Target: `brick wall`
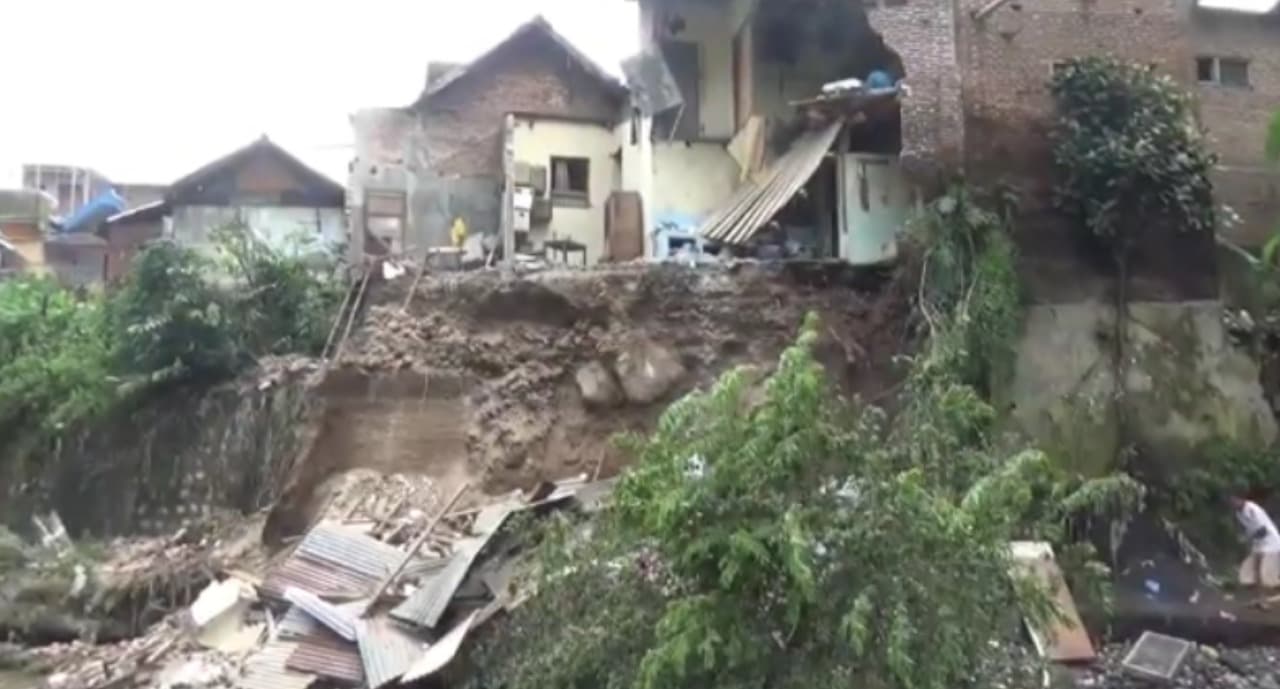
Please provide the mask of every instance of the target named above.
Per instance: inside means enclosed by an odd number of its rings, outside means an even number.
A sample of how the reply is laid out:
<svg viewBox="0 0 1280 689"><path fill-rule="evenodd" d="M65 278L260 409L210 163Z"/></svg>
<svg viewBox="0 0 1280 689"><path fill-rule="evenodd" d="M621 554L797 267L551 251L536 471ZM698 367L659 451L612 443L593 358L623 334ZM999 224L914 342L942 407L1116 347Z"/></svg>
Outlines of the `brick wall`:
<svg viewBox="0 0 1280 689"><path fill-rule="evenodd" d="M513 112L580 117L613 122L619 114L620 100L570 59L544 35L533 33L521 37L492 59L482 72L456 82L432 98L421 112L427 165L442 175L479 176L501 175L503 119L506 113Z"/></svg>
<svg viewBox="0 0 1280 689"><path fill-rule="evenodd" d="M1263 16L1201 11L1192 15L1191 28L1195 55L1224 58L1243 58L1249 61L1249 87L1237 87L1202 82L1198 87L1201 119L1221 160L1222 167L1214 178L1219 199L1237 213L1240 221L1227 230L1230 237L1247 245L1260 245L1280 223L1280 174L1264 165L1263 148L1268 121L1280 107L1280 14Z"/></svg>
<svg viewBox="0 0 1280 689"><path fill-rule="evenodd" d="M1079 0L1043 0L1007 4L979 23L970 13L985 4L985 0L959 0L958 34L965 98L965 115L968 137L967 160L971 174L982 181L1004 181L1022 189L1030 203L1042 205L1048 201L1053 178L1048 136L1052 121L1052 101L1047 86L1055 62L1086 55L1110 55L1150 65L1184 82L1190 79L1193 64L1184 15L1177 0L1104 0L1096 3Z"/></svg>
<svg viewBox="0 0 1280 689"><path fill-rule="evenodd" d="M965 124L962 114L961 76L957 56L955 0L910 0L903 6L868 7L868 18L872 26L882 37L888 47L901 57L911 94L902 100L903 144L902 157L905 165L918 175L961 163L965 143Z"/></svg>

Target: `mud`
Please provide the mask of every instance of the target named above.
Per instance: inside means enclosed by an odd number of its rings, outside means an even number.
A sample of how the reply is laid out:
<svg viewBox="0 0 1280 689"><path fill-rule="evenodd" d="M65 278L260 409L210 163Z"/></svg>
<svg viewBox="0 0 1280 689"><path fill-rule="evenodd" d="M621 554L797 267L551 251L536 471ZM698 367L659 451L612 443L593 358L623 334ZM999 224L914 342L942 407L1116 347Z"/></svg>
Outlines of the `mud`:
<svg viewBox="0 0 1280 689"><path fill-rule="evenodd" d="M361 321L314 394L323 408L312 446L293 481L282 510L292 523L275 531L296 533L324 504L322 485L334 475L357 468L430 475L442 495L466 481L488 495L578 474L610 476L627 463L610 440L620 431L650 429L668 403L739 364L771 369L810 311L819 315L823 328L818 354L845 392L879 398L898 381L893 357L909 350L913 338L909 315L914 286L910 266L887 271L856 270L841 264L806 263L774 264L745 263L718 267L632 266L598 270L549 272L519 278L491 272L425 276L411 296L412 274L379 286L372 294Z"/></svg>

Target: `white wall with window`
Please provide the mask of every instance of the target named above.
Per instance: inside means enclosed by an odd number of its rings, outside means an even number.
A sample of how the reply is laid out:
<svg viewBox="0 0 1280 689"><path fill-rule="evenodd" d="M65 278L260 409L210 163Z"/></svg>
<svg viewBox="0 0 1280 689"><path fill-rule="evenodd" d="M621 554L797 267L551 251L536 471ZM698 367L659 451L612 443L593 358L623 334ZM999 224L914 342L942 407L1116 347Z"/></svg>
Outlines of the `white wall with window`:
<svg viewBox="0 0 1280 689"><path fill-rule="evenodd" d="M547 180L545 186L550 203L550 220L532 223L529 238L536 250L548 239L565 239L580 243L586 248L587 264L597 263L604 251L605 206L610 195L616 189L620 175L619 144L612 124L578 121L518 114L512 134L515 163L546 170Z"/></svg>

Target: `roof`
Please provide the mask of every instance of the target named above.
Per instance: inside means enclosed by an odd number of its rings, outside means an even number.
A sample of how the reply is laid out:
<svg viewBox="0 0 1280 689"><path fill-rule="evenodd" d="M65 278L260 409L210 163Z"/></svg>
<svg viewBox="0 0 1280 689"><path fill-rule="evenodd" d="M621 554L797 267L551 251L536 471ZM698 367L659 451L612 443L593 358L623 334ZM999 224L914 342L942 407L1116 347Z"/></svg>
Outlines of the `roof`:
<svg viewBox="0 0 1280 689"><path fill-rule="evenodd" d="M110 225L129 222L153 220L163 217L169 213L169 204L164 201L155 201L126 210L109 217L104 221L104 225Z"/></svg>
<svg viewBox="0 0 1280 689"><path fill-rule="evenodd" d="M84 232L66 232L62 233L54 233L46 235L44 242L48 245L82 248L106 248L106 241L96 234Z"/></svg>
<svg viewBox="0 0 1280 689"><path fill-rule="evenodd" d="M792 144L788 151L771 164L760 179L745 183L699 227L699 234L708 239L734 245L744 245L785 206L814 174L841 129L842 121L838 120L821 129L807 132Z"/></svg>
<svg viewBox="0 0 1280 689"><path fill-rule="evenodd" d="M195 190L204 182L209 180L216 175L244 164L255 156L264 154L277 158L298 175L305 185L316 187L340 197L345 195L345 187L310 167L281 147L270 140L264 135L251 143L203 166L171 184L165 195L165 202L171 202L175 199Z"/></svg>
<svg viewBox="0 0 1280 689"><path fill-rule="evenodd" d="M539 15L520 26L505 39L471 62L429 83L413 105L420 106L452 85L475 74L517 41L529 35L541 35L549 39L589 75L593 77L607 90L621 94L626 92L625 87L615 78L583 53L553 28L543 16Z"/></svg>

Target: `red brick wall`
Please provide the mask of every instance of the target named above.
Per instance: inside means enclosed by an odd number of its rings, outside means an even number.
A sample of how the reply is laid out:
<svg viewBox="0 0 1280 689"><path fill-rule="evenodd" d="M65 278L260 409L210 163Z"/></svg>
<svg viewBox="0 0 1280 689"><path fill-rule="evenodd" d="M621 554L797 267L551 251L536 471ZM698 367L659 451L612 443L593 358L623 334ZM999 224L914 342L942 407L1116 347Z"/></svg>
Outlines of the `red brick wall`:
<svg viewBox="0 0 1280 689"><path fill-rule="evenodd" d="M912 92L902 100L903 140L902 158L907 166L917 172L930 172L961 164L966 135L961 96L961 78L957 56L955 0L909 0L904 6L868 7L868 19L890 49L896 52L902 60L907 84Z"/></svg>
<svg viewBox="0 0 1280 689"><path fill-rule="evenodd" d="M958 0L960 11L958 23L968 139L967 154L970 173L982 181L1005 181L1027 193L1027 200L1038 205L1048 201L1053 178L1048 136L1052 121L1052 101L1047 86L1055 62L1086 55L1109 55L1156 66L1160 71L1187 82L1193 66L1185 17L1176 0L1040 0L1007 4L978 23L970 13L985 4L985 0Z"/></svg>
<svg viewBox="0 0 1280 689"><path fill-rule="evenodd" d="M510 111L589 118L612 121L618 116L621 103L576 63L568 59L550 39L540 34L531 34L519 39L500 55L494 56L482 70L451 85L431 99L422 113L423 149L428 167L443 176L500 176L502 168L501 147L504 115Z"/></svg>

